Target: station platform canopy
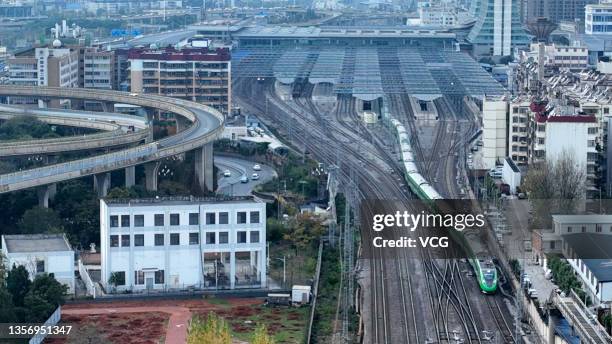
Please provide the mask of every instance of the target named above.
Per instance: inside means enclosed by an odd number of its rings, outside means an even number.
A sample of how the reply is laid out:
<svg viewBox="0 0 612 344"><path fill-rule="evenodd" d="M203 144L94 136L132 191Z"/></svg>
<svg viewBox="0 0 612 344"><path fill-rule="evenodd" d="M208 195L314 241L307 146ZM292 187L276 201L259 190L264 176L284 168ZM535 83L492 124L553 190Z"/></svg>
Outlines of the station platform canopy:
<svg viewBox="0 0 612 344"><path fill-rule="evenodd" d="M388 46L330 47L318 47L299 46L290 48L273 47L269 48L236 48L232 54L232 78L250 77L275 78L286 84L307 81L313 84L324 83L331 83L335 94L349 94L364 100L372 100L387 94L407 94L422 100L432 100L446 95L469 96L481 99L486 96L500 96L507 93L506 89L481 67L479 63L465 53L439 47L421 46L392 47Z"/></svg>

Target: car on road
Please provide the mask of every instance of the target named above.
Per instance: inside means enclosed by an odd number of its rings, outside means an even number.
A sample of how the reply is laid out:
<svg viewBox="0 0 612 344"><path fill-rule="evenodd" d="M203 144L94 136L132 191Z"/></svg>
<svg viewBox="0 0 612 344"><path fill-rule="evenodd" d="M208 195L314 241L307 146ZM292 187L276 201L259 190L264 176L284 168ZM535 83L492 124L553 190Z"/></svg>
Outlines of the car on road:
<svg viewBox="0 0 612 344"><path fill-rule="evenodd" d="M254 172L255 171L259 171L261 170L261 166L259 164L255 164L253 167Z"/></svg>
<svg viewBox="0 0 612 344"><path fill-rule="evenodd" d="M231 177L231 172L229 170L225 170L223 173L223 176L226 177Z"/></svg>
<svg viewBox="0 0 612 344"><path fill-rule="evenodd" d="M259 178L259 174L255 173L253 173L251 177L251 180L258 180Z"/></svg>
<svg viewBox="0 0 612 344"><path fill-rule="evenodd" d="M241 183L248 183L249 180L247 176L242 176L240 180Z"/></svg>

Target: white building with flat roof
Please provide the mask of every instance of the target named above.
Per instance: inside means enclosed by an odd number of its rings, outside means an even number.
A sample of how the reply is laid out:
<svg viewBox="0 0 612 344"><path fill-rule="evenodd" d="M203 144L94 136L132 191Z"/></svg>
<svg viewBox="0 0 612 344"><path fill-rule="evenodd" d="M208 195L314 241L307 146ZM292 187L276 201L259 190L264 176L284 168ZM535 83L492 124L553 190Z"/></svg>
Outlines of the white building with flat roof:
<svg viewBox="0 0 612 344"><path fill-rule="evenodd" d="M612 2L603 0L600 4L589 4L585 6L585 33L590 35L591 34L607 34L612 35Z"/></svg>
<svg viewBox="0 0 612 344"><path fill-rule="evenodd" d="M29 235L2 235L2 252L6 259L5 263L8 270L14 265L18 266L22 265L28 270L31 280L38 274L48 273L53 274L56 280L68 286L70 293L74 293L75 283L75 269L74 252L64 234L33 234Z"/></svg>
<svg viewBox="0 0 612 344"><path fill-rule="evenodd" d="M483 102L482 118L483 122L483 163L487 169L494 167L498 161L502 161L506 156L507 126L508 101L504 99L489 99L485 98Z"/></svg>
<svg viewBox="0 0 612 344"><path fill-rule="evenodd" d="M249 197L229 198L176 198L117 200L100 200L101 256L101 282L107 291L118 290L144 291L149 290L214 289L266 288L266 205ZM113 274L115 286L108 282Z"/></svg>

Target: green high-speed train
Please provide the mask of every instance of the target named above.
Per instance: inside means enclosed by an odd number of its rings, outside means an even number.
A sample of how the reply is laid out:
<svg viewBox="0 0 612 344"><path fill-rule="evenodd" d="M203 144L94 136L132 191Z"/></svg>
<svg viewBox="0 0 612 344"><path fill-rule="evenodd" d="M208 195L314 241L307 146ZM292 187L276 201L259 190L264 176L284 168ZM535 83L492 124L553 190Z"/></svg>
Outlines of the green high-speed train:
<svg viewBox="0 0 612 344"><path fill-rule="evenodd" d="M413 193L423 200L432 201L444 199L429 183L420 173L415 162L407 130L400 121L393 119L390 122L400 146L400 152L404 169L404 177L406 181ZM496 292L498 287L498 277L497 270L492 260L472 257L468 260L474 271L480 290L484 293L490 294ZM463 238L458 239L463 242L467 252L471 252L469 245Z"/></svg>

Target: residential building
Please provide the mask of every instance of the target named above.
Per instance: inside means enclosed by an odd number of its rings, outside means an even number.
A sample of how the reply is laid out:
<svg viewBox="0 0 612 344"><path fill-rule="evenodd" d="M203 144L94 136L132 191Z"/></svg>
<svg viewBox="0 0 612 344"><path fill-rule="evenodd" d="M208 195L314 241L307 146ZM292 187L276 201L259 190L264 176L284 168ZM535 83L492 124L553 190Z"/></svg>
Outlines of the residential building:
<svg viewBox="0 0 612 344"><path fill-rule="evenodd" d="M589 52L587 47L578 45L574 46L562 46L554 44L546 45L542 43L535 43L530 45L530 50L521 52L521 57L523 60L531 58L535 61L540 61L540 54L542 54L541 60L546 67L573 71L578 72L588 67L589 63L588 58Z"/></svg>
<svg viewBox="0 0 612 344"><path fill-rule="evenodd" d="M122 15L133 13L142 14L143 11L148 10L168 10L179 9L183 7L183 3L182 0L141 0L133 1L111 0L91 0L84 2L83 7L88 12L95 15Z"/></svg>
<svg viewBox="0 0 612 344"><path fill-rule="evenodd" d="M116 89L114 74L114 70L115 66L114 61L114 53L111 51L101 51L96 48L88 47L83 50L83 88L110 89Z"/></svg>
<svg viewBox="0 0 612 344"><path fill-rule="evenodd" d="M497 56L505 56L512 55L514 47L527 47L531 40L527 32L521 22L521 16L519 8L519 0L474 0L472 4L472 14L476 20L476 22L467 37L467 41L473 45L473 55L478 56L488 55Z"/></svg>
<svg viewBox="0 0 612 344"><path fill-rule="evenodd" d="M229 50L224 48L214 50L207 48L186 47L179 50L173 48L157 49L133 49L129 51L128 57L130 65L130 80L131 92L140 93L157 94L190 100L211 106L226 114L230 112L231 102L231 62Z"/></svg>
<svg viewBox="0 0 612 344"><path fill-rule="evenodd" d="M526 22L542 17L548 18L555 23L559 23L565 21L569 22L582 21L585 15L585 7L589 4L596 4L599 0L522 0L523 4L523 15Z"/></svg>
<svg viewBox="0 0 612 344"><path fill-rule="evenodd" d="M521 99L514 99L509 106L509 117L508 146L509 156L517 165L524 165L528 164L529 138L528 132L531 113L530 108L531 102Z"/></svg>
<svg viewBox="0 0 612 344"><path fill-rule="evenodd" d="M29 235L2 235L2 252L6 259L5 264L8 270L14 265L18 266L21 265L25 267L29 273L30 278L33 279L38 274L46 273L53 274L55 279L69 287L69 293L74 293L75 287L75 269L74 252L64 234L33 234Z"/></svg>
<svg viewBox="0 0 612 344"><path fill-rule="evenodd" d="M585 6L585 33L589 35L594 34L601 34L612 35L612 1L603 1L598 4L590 4Z"/></svg>
<svg viewBox="0 0 612 344"><path fill-rule="evenodd" d="M457 13L455 8L444 4L433 5L429 3L427 3L419 7L418 11L420 20L420 24L424 26L430 26L451 27L456 25L458 21Z"/></svg>
<svg viewBox="0 0 612 344"><path fill-rule="evenodd" d="M546 254L562 254L581 280L583 285L595 304L608 303L612 302L612 255L608 249L612 243L612 215L552 215L553 227L549 230L542 230L534 233L538 244L535 252L538 258L546 267Z"/></svg>
<svg viewBox="0 0 612 344"><path fill-rule="evenodd" d="M204 289L265 288L266 284L266 205L249 197L233 198L177 198L116 200L100 200L101 266L101 282L108 292L114 289L137 291L197 288ZM108 284L112 274L117 285Z"/></svg>
<svg viewBox="0 0 612 344"><path fill-rule="evenodd" d="M7 64L9 71L9 83L24 86L78 87L79 85L79 54L77 50L66 48L61 48L61 43L57 39L51 47L43 47L33 48L16 54L7 60ZM12 97L10 103L34 103L31 99ZM52 100L51 103L55 106L59 106L69 101L66 100Z"/></svg>

